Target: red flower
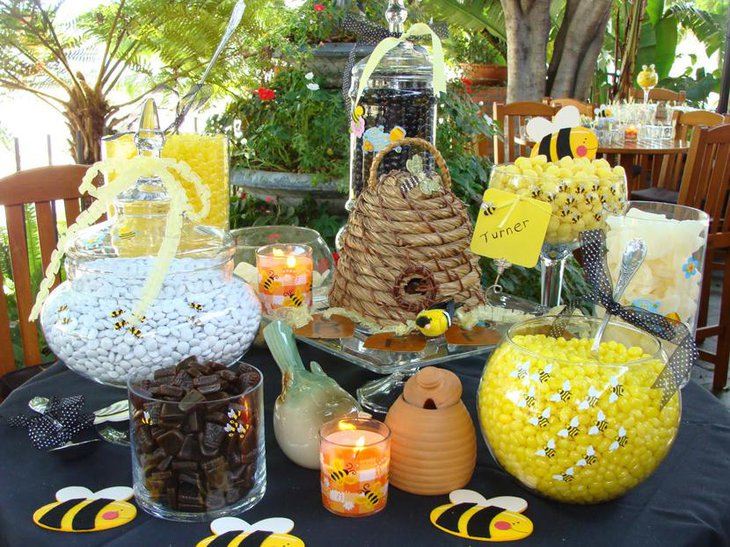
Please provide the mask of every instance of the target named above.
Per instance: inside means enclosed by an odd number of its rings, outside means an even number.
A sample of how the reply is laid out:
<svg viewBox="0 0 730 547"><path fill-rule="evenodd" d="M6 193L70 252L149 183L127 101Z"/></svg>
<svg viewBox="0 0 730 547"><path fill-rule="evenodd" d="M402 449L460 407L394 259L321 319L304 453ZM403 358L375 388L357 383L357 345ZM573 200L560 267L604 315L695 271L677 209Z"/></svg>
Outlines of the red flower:
<svg viewBox="0 0 730 547"><path fill-rule="evenodd" d="M274 202L274 198L270 196L268 196L265 198L265 202L268 203L272 203Z"/></svg>
<svg viewBox="0 0 730 547"><path fill-rule="evenodd" d="M316 3L313 7L314 11L319 12L321 12L325 10L325 6L324 5L320 3Z"/></svg>
<svg viewBox="0 0 730 547"><path fill-rule="evenodd" d="M338 263L339 257L338 253L337 252L333 252L332 255L334 259L335 265Z"/></svg>
<svg viewBox="0 0 730 547"><path fill-rule="evenodd" d="M471 94L472 92L472 87L473 81L470 79L466 78L462 78L462 80L461 80L465 87L467 93Z"/></svg>
<svg viewBox="0 0 730 547"><path fill-rule="evenodd" d="M273 100L276 98L276 94L275 90L261 87L253 93L259 96L260 100L265 101Z"/></svg>

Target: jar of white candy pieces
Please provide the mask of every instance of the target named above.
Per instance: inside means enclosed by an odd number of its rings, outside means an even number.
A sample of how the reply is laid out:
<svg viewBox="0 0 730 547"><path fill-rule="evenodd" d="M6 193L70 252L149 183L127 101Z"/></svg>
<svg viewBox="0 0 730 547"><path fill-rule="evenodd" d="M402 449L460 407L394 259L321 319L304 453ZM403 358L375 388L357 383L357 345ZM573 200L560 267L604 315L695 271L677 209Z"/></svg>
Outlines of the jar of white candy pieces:
<svg viewBox="0 0 730 547"><path fill-rule="evenodd" d="M130 161L109 160L93 166L84 183L101 169L107 177L107 188L121 188L112 202L107 193L93 193L98 200L89 209L95 219L113 203L113 212L108 221L81 229L93 219L80 217L76 225L69 227L69 242L59 247L65 247L67 279L49 295L41 310L41 322L50 350L71 369L101 383L124 388L131 373L146 375L159 368L169 367L190 356L229 365L241 358L251 344L259 327L261 308L257 295L247 283L232 274L235 245L228 232L198 223L206 214L210 201L198 177L187 164L158 157L165 135L158 128L154 103L147 102L136 141L141 156ZM194 184L204 205L197 209L190 207L185 194L171 176L171 169Z"/></svg>

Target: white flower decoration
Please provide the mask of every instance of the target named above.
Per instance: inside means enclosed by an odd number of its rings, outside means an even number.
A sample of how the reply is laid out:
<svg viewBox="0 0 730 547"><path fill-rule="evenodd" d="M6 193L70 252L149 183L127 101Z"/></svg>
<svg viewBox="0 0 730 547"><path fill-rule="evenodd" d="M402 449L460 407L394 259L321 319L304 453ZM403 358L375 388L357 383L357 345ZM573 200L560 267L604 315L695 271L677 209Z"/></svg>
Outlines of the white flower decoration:
<svg viewBox="0 0 730 547"><path fill-rule="evenodd" d="M320 88L319 84L315 83L310 83L306 84L306 86L309 90L314 91L316 91L320 89Z"/></svg>
<svg viewBox="0 0 730 547"><path fill-rule="evenodd" d="M308 72L305 76L305 77L307 80L311 80L315 77L314 76L313 72Z"/></svg>
<svg viewBox="0 0 730 547"><path fill-rule="evenodd" d="M350 501L348 501L343 504L344 509L349 511L353 509L354 509L354 503Z"/></svg>

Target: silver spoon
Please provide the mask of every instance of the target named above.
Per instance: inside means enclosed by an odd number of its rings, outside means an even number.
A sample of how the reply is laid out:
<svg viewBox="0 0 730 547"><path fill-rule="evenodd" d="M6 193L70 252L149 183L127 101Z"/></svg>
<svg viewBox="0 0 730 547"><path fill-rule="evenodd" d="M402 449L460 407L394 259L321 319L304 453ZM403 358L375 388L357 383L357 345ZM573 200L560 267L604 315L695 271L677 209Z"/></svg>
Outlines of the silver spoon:
<svg viewBox="0 0 730 547"><path fill-rule="evenodd" d="M636 238L629 241L626 246L623 253L617 281L614 289L613 300L618 301L621 297L646 257L647 249L645 242L641 239ZM611 315L606 313L601 324L596 332L592 346L591 351L594 356L598 355L600 345L604 332L608 325Z"/></svg>

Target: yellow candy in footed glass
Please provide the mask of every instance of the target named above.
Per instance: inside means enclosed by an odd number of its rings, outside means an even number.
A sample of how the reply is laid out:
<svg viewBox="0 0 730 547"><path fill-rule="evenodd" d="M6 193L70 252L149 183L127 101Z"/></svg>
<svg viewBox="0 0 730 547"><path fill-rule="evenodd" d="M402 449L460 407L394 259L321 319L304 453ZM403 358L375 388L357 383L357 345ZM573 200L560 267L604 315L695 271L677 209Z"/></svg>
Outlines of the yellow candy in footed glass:
<svg viewBox="0 0 730 547"><path fill-rule="evenodd" d="M202 220L202 224L228 230L229 224L229 176L228 145L226 137L222 135L205 136L189 133L167 135L161 156L186 162L210 190L210 210L208 215ZM105 157L110 158L132 158L138 154L131 134L126 134L115 138L103 140ZM194 208L200 207L200 198L191 183L178 179L186 192L189 200Z"/></svg>

